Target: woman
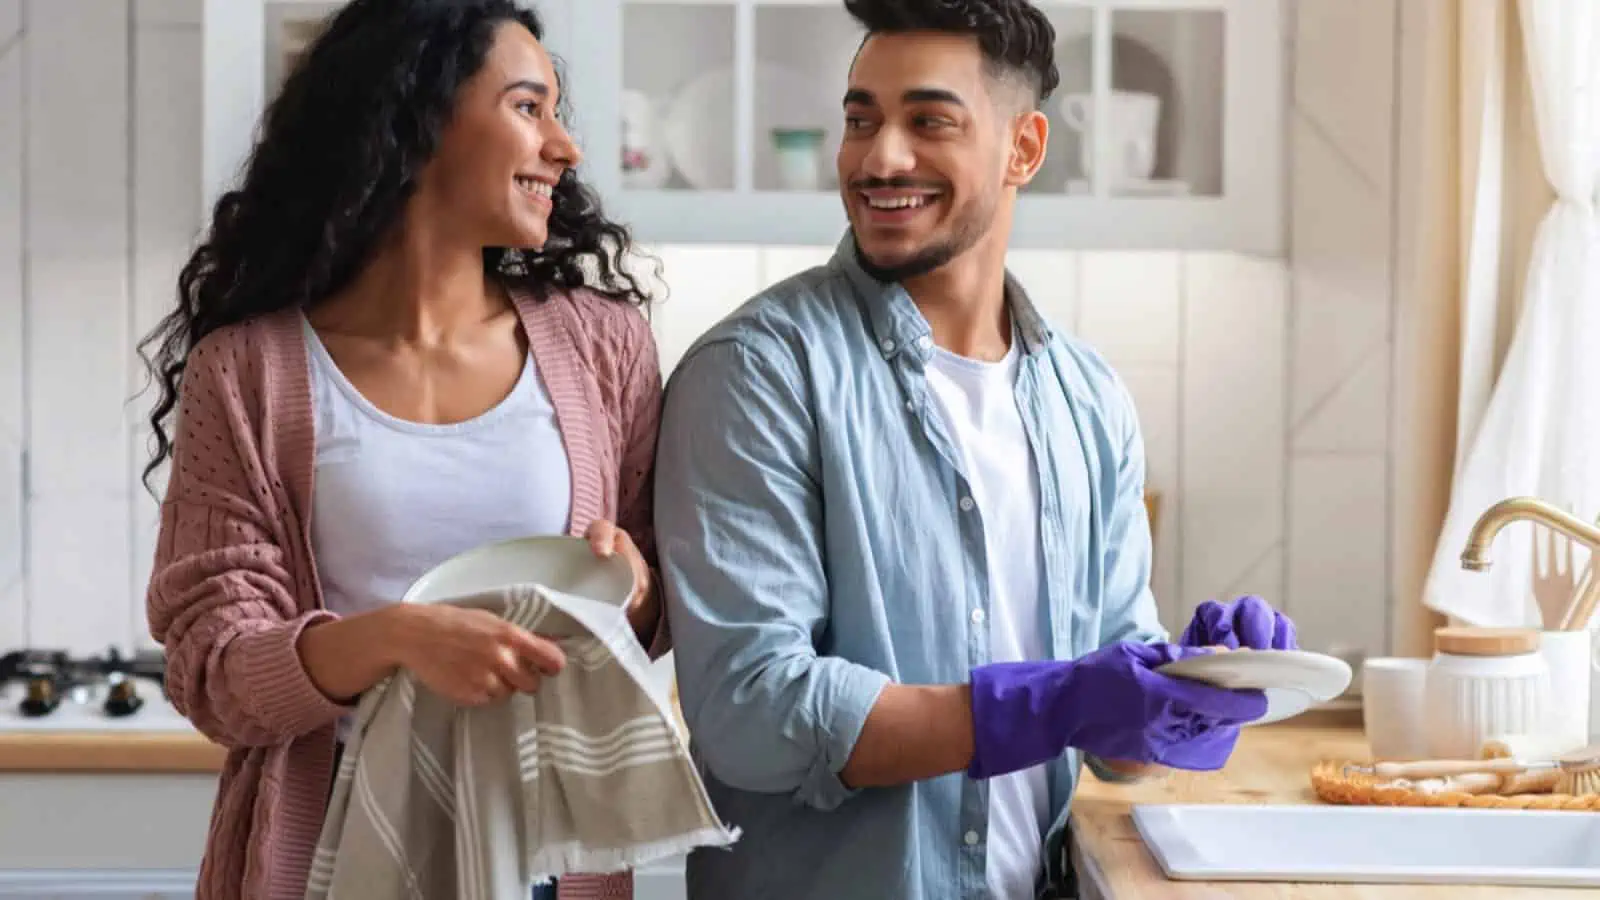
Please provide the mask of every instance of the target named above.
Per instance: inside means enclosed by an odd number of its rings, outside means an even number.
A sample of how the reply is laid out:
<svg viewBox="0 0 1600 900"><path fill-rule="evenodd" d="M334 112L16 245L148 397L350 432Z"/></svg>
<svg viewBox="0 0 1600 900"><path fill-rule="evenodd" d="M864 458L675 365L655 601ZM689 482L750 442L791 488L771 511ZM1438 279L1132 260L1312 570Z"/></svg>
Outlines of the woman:
<svg viewBox="0 0 1600 900"><path fill-rule="evenodd" d="M648 297L621 266L630 241L574 177L580 154L562 123L560 86L534 14L507 0L354 0L334 17L268 109L241 184L217 203L208 236L181 273L178 307L149 338L162 395L152 418L158 447L145 476L172 462L147 610L153 636L166 647L172 703L206 735L229 749L200 876L199 897L279 897L303 891L331 784L340 735L359 696L399 667L461 705L488 703L536 687L563 667L560 648L487 612L395 603L415 577L460 551L499 539L539 533L586 534L597 554L626 556L637 578L627 617L653 657L667 651L650 529L651 470L661 388L656 349L639 307ZM562 880L595 895L624 896L632 881L625 875Z"/></svg>

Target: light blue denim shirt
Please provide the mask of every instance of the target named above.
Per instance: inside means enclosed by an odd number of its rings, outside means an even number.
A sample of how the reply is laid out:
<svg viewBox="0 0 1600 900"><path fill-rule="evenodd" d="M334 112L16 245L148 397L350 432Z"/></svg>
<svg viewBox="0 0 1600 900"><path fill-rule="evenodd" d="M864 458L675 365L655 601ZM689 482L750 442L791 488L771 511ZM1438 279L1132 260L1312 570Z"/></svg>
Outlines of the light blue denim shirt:
<svg viewBox="0 0 1600 900"><path fill-rule="evenodd" d="M965 683L972 668L990 661L984 522L924 379L932 348L930 328L902 287L877 283L858 266L848 234L830 262L771 286L714 327L689 349L668 384L655 476L657 535L683 712L717 813L744 833L733 849L692 852L687 869L689 900L975 900L986 897L987 784L958 773L898 787L850 790L838 776L884 684ZM1135 409L1123 384L1097 353L1045 322L1016 282L1007 277L1007 296L1024 346L1015 392L1037 465L1043 566L1041 627L1054 658L1073 658L1110 641L1165 639L1149 587L1151 543L1143 498L1145 463ZM1073 750L1049 764L1050 812L1044 886L1064 884L1063 833L1081 761Z"/></svg>

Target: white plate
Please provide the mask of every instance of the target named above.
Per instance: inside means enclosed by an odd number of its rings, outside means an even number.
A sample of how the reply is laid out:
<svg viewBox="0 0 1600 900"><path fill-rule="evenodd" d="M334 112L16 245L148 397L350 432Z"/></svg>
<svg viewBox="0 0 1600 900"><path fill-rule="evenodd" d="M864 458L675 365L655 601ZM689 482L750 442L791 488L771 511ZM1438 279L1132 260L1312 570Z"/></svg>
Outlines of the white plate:
<svg viewBox="0 0 1600 900"><path fill-rule="evenodd" d="M1396 884L1439 884L1600 888L1600 816L1563 811L1312 805L1174 804L1138 804L1131 809L1136 829L1166 876L1171 880Z"/></svg>
<svg viewBox="0 0 1600 900"><path fill-rule="evenodd" d="M484 545L446 560L417 579L404 595L403 602L429 603L519 584L537 583L564 593L622 606L632 594L634 584L631 567L620 554L604 560L596 557L585 539L566 536L542 536L513 539Z"/></svg>
<svg viewBox="0 0 1600 900"><path fill-rule="evenodd" d="M1311 707L1331 700L1343 693L1350 683L1353 675L1351 667L1341 659L1323 654L1299 650L1234 650L1187 658L1156 668L1162 674L1199 681L1229 689L1259 689L1265 693L1269 705L1266 715L1248 724L1258 725L1281 721L1299 714Z"/></svg>
<svg viewBox="0 0 1600 900"><path fill-rule="evenodd" d="M731 189L735 182L735 74L732 68L718 68L690 80L669 102L659 125L676 168L693 188L700 190ZM817 80L803 72L770 63L756 63L754 75L754 133L752 137L753 187L772 191L778 185L778 162L770 138L772 128L819 128L825 131L823 171L831 172L832 149L836 147L844 117L836 97L819 88Z"/></svg>

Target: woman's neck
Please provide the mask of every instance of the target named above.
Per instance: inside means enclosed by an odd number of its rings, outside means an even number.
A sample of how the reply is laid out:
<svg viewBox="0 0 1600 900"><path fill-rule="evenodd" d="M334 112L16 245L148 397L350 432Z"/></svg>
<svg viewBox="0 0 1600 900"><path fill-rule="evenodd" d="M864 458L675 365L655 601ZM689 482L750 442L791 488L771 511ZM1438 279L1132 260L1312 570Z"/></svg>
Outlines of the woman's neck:
<svg viewBox="0 0 1600 900"><path fill-rule="evenodd" d="M430 240L410 229L382 247L348 287L319 307L311 318L318 327L398 343L430 345L445 341L453 332L476 327L510 309L511 303L504 290L484 272L482 248L443 240Z"/></svg>

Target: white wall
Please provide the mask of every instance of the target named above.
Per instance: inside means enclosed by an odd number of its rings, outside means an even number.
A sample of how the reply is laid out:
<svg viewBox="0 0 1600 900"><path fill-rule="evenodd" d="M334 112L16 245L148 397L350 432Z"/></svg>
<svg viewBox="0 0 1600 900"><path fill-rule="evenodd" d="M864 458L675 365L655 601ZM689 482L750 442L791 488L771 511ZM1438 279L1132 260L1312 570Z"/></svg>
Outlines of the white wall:
<svg viewBox="0 0 1600 900"><path fill-rule="evenodd" d="M1398 23L1396 0L1298 0L1294 7L1296 45L1290 120L1292 311L1289 354L1288 570L1297 622L1326 644L1370 648L1389 646L1391 442L1389 429L1394 373L1393 324L1395 50Z"/></svg>
<svg viewBox="0 0 1600 900"><path fill-rule="evenodd" d="M1016 252L1011 263L1051 317L1101 347L1131 384L1146 433L1152 487L1164 494L1155 581L1169 627L1181 628L1192 605L1206 597L1261 592L1302 621L1305 644L1383 647L1386 602L1387 433L1382 414L1388 385L1387 176L1382 114L1391 77L1378 66L1350 67L1312 53L1296 82L1294 264L1229 254ZM23 645L89 650L146 640L141 599L152 550L154 510L135 477L145 446L136 421L144 406L124 403L143 382L130 348L174 299L175 274L199 221L199 37L191 15L197 0L0 0L0 648ZM762 285L823 257L830 247L657 247L672 294L655 315L667 365L699 331ZM1358 44L1381 31L1380 15L1309 17L1302 11L1304 29L1357 28ZM1314 90L1336 74L1357 92L1353 101ZM20 494L22 449L29 459L26 498ZM1338 0L1309 0L1326 13Z"/></svg>

